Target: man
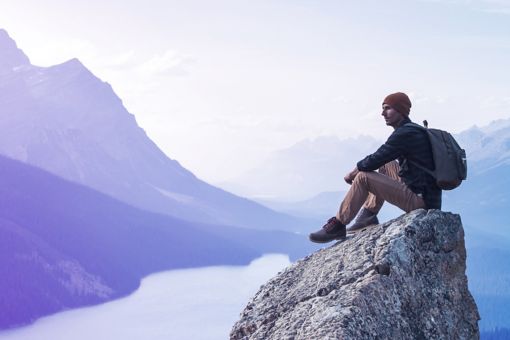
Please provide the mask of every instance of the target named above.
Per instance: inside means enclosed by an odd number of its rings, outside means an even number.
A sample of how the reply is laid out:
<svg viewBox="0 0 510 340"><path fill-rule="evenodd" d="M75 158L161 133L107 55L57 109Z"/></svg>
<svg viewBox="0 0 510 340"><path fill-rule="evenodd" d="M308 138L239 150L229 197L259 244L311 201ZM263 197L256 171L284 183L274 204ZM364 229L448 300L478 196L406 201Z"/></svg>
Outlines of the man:
<svg viewBox="0 0 510 340"><path fill-rule="evenodd" d="M434 170L434 164L431 147L426 131L411 124L409 117L411 102L406 94L399 92L388 95L384 100L382 106L382 114L387 125L393 127L394 131L387 140L377 151L358 162L356 168L343 178L351 187L341 204L336 216L329 219L325 225L318 231L310 234L309 238L312 242L321 243L342 239L346 237L346 227L364 206L356 222L350 230L354 232L362 229L370 224L378 223L377 214L385 200L407 212L420 208L431 209L441 209L441 190L432 176L418 166ZM398 160L399 169L394 161Z"/></svg>

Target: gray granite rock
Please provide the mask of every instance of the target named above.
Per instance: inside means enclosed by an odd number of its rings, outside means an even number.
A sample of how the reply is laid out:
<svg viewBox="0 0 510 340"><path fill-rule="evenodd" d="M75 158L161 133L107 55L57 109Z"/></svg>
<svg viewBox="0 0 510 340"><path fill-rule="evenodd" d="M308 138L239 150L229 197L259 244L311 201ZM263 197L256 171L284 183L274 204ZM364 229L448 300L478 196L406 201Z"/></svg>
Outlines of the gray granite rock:
<svg viewBox="0 0 510 340"><path fill-rule="evenodd" d="M230 334L230 339L465 339L479 339L477 307L467 285L464 233L459 215L433 210L417 210L375 227L310 255L292 265L265 284L245 308Z"/></svg>

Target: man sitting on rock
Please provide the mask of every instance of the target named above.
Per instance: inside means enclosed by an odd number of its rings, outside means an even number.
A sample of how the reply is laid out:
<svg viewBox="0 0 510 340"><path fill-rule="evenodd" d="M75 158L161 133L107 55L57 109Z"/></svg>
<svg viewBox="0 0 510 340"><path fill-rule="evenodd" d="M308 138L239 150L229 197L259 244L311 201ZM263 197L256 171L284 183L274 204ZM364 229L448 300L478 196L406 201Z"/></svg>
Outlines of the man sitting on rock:
<svg viewBox="0 0 510 340"><path fill-rule="evenodd" d="M377 215L385 200L407 212L420 208L431 209L441 209L441 190L436 184L436 180L419 166L434 170L434 164L431 147L426 131L410 124L409 116L411 105L409 97L405 93L398 92L388 95L384 100L382 106L382 114L387 125L395 129L388 139L377 151L358 162L356 168L343 178L351 187L341 204L338 212L335 217L330 218L320 230L309 235L310 241L318 243L324 243L334 240L339 240L346 237L346 227L355 217L363 206L355 223L349 228L349 232L361 231L370 225L378 223Z"/></svg>

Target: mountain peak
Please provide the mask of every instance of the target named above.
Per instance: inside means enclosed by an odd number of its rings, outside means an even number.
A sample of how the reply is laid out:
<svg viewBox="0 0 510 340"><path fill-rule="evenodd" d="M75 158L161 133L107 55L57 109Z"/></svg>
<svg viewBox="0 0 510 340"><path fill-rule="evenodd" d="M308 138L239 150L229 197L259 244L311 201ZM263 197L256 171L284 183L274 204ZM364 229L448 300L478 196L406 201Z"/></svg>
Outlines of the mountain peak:
<svg viewBox="0 0 510 340"><path fill-rule="evenodd" d="M69 65L75 67L85 68L85 67L81 61L77 58L73 58L64 62L63 64Z"/></svg>
<svg viewBox="0 0 510 340"><path fill-rule="evenodd" d="M5 73L11 71L16 67L30 64L29 58L25 55L23 51L17 47L16 43L9 35L6 30L0 28L0 73Z"/></svg>
<svg viewBox="0 0 510 340"><path fill-rule="evenodd" d="M81 72L85 72L88 74L93 75L91 71L78 59L77 58L73 58L66 61L56 65L51 66L50 69L54 70L58 70L58 72L65 74L75 74L76 72L80 73Z"/></svg>
<svg viewBox="0 0 510 340"><path fill-rule="evenodd" d="M466 274L466 250L464 244L464 234L459 215L433 210L427 211L420 209L356 235L342 242L308 256L288 268L263 286L247 306L230 334L230 339L433 339L479 339L478 319L480 319L476 304L468 289Z"/></svg>

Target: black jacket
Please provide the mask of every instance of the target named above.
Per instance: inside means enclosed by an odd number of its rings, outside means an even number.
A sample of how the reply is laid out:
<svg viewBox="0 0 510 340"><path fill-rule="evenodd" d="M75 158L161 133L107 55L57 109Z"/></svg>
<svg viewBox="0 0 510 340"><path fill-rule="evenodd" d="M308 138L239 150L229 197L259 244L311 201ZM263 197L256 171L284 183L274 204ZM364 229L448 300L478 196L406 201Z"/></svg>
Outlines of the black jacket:
<svg viewBox="0 0 510 340"><path fill-rule="evenodd" d="M434 170L434 163L430 143L426 132L418 127L404 124L411 122L407 117L394 131L383 145L375 152L357 163L358 170L363 171L372 171L376 170L383 165L393 160L397 159L400 166L399 176L403 179L403 181L414 193L422 195L428 209L441 209L441 197L442 191L436 184L436 180L429 174L412 163L417 163L430 170Z"/></svg>

